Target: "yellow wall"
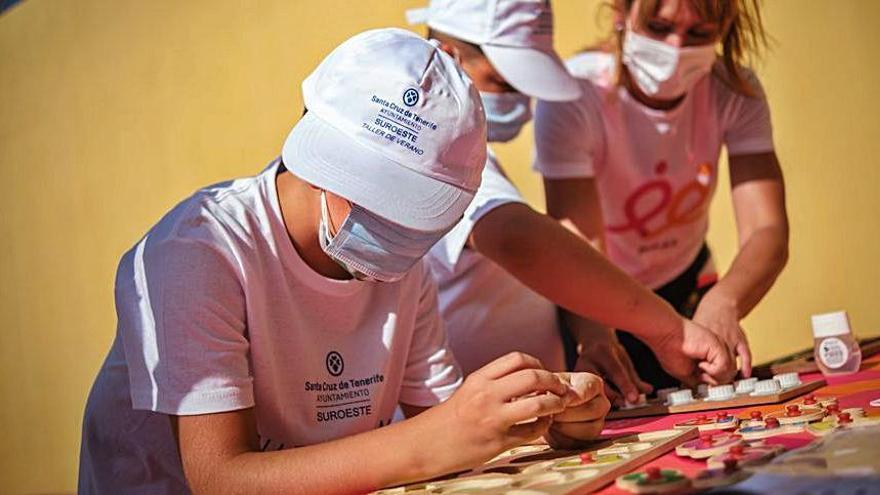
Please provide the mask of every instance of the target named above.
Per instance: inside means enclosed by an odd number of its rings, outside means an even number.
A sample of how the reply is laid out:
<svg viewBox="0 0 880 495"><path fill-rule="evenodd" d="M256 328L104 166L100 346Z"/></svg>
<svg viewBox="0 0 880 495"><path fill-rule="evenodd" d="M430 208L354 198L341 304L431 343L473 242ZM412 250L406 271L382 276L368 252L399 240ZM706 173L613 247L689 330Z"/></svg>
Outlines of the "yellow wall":
<svg viewBox="0 0 880 495"><path fill-rule="evenodd" d="M5 188L0 198L0 354L0 493L71 491L75 485L81 415L87 391L114 334L112 285L117 259L167 209L197 187L225 178L254 173L277 153L284 136L301 111L298 83L335 44L362 29L402 24L402 11L419 1L171 1L27 0L0 16L0 182ZM874 255L880 251L880 229L874 215L880 208L877 157L880 153L880 77L875 50L880 44L880 3L873 0L772 0L766 11L766 23L779 44L760 69L772 105L779 154L786 169L793 234L791 263L772 293L745 323L759 360L810 345L808 315L820 311L846 307L862 336L880 331L880 315L871 296L880 275ZM595 1L557 0L559 48L566 55L597 37ZM529 170L530 135L501 149L501 156L516 181L536 204L542 204L539 181ZM722 188L713 206L711 241L723 266L733 258L735 239L728 193Z"/></svg>

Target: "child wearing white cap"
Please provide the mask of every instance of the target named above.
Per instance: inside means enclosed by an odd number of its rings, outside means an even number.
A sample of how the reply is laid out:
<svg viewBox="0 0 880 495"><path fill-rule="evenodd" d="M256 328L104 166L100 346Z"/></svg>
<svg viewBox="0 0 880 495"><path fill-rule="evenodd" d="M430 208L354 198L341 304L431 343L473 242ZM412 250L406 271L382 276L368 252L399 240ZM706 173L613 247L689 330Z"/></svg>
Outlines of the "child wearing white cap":
<svg viewBox="0 0 880 495"><path fill-rule="evenodd" d="M700 378L731 378L732 370L727 348L708 331L677 315L670 306L610 264L586 242L568 231L558 222L531 209L508 179L490 150L479 191L460 222L430 251L429 262L439 286L440 306L454 352L466 373L515 348L539 357L548 369L565 369L556 304L609 325L634 328L655 347L668 370L682 380L692 382ZM424 21L444 49L457 55L480 93L486 110L489 141L506 141L515 137L530 117L530 97L561 101L575 99L581 94L577 83L568 73L552 47L552 10L549 2L522 0L433 0L428 8L408 15L411 22ZM597 328L589 322L572 316L566 322L584 351L579 366L595 366L632 400L650 388L639 380L631 363L609 329ZM562 419L551 428L559 432L567 431Z"/></svg>
<svg viewBox="0 0 880 495"><path fill-rule="evenodd" d="M597 240L614 264L669 301L676 309L717 334L740 359L744 377L750 375L751 351L740 321L762 300L787 262L789 234L783 176L774 148L769 104L758 80L745 65L767 39L761 21L760 2L753 0L622 0L614 2L615 30L606 46L579 54L569 61L569 69L577 76L583 95L573 102L542 102L537 106L535 127L536 155L534 166L543 176L549 214L569 222L583 236ZM735 258L725 276L718 278L706 240L709 224L709 207L721 172L719 160L722 148L727 148L732 198L739 242ZM620 332L620 340L634 360L642 378L661 388L676 382L660 368L655 352L632 332Z"/></svg>
<svg viewBox="0 0 880 495"><path fill-rule="evenodd" d="M599 377L586 373L558 374L544 370L534 357L511 352L464 379L449 348L437 310L436 287L420 258L457 222L477 190L485 157L485 120L478 94L452 58L427 41L400 29L362 32L336 48L302 84L307 113L291 131L279 158L258 175L204 188L172 209L121 260L116 278L117 336L90 393L84 417L79 493L229 493L248 492L357 493L464 469L547 432L551 415L569 412L581 418L581 439L597 435L608 407ZM388 425L398 404L412 419Z"/></svg>

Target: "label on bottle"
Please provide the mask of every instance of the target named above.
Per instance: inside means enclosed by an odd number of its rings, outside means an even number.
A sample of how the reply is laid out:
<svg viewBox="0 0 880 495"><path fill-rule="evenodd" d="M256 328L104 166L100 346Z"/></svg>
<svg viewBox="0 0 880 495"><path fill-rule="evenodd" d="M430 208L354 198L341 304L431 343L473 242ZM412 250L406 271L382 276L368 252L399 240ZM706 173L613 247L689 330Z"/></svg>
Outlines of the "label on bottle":
<svg viewBox="0 0 880 495"><path fill-rule="evenodd" d="M849 350L847 346L841 339L834 337L823 339L819 346L819 357L823 364L829 368L834 369L842 367L847 361L849 357Z"/></svg>

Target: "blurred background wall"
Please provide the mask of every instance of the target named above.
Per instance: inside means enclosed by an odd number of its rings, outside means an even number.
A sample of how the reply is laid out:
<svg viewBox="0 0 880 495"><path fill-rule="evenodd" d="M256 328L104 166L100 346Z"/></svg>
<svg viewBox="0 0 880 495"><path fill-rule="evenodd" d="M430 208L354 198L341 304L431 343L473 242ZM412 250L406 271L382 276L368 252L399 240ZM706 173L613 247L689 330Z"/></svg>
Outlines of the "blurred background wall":
<svg viewBox="0 0 880 495"><path fill-rule="evenodd" d="M82 410L90 386L114 335L113 279L118 258L170 207L199 187L231 177L254 174L276 155L289 129L302 112L298 84L330 49L359 30L403 24L403 10L423 4L419 1L234 1L24 0L0 15L0 186L0 352L0 493L72 492L75 487ZM812 345L809 314L847 308L860 336L880 334L880 317L874 291L878 278L880 187L880 115L879 2L872 0L771 0L765 4L766 26L777 41L758 69L772 106L777 149L786 174L792 230L791 261L772 292L745 322L758 362ZM597 15L597 0L556 0L557 47L566 56L605 35L608 15ZM498 149L503 164L534 205L544 207L539 178L531 170L531 127L516 141ZM722 182L713 204L710 240L722 267L729 265L737 244L727 181Z"/></svg>

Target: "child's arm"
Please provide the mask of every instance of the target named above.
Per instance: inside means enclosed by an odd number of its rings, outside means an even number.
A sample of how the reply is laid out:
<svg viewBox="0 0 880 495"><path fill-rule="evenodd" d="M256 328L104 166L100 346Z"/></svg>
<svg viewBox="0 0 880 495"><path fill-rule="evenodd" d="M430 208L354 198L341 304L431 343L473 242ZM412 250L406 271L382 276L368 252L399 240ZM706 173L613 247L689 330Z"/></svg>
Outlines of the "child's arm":
<svg viewBox="0 0 880 495"><path fill-rule="evenodd" d="M746 155L731 155L730 160L731 187L740 247L728 271L701 301L694 316L694 321L711 329L734 349L742 361L743 374L749 377L751 366L751 357L748 343L739 323L766 294L787 262L789 233L785 202L784 184L781 170L775 152Z"/></svg>
<svg viewBox="0 0 880 495"><path fill-rule="evenodd" d="M185 475L194 493L363 493L383 487L429 478L474 466L513 446L529 441L545 433L550 425L550 416L564 411L567 404L577 402L579 394L556 374L543 370L536 359L520 353L511 353L472 373L449 400L411 419L372 431L324 443L281 451L260 452L253 408L224 413L189 416L173 416ZM527 423L517 424L536 417L541 419Z"/></svg>
<svg viewBox="0 0 880 495"><path fill-rule="evenodd" d="M611 327L624 328L639 336L660 355L665 369L677 378L690 384L697 380L725 382L732 379L735 369L725 345L704 329L680 317L671 306L612 264L580 237L567 230L556 220L520 203L510 203L495 208L479 219L472 230L469 242L472 247L497 263L527 286L563 308ZM702 377L694 364L701 361Z"/></svg>

